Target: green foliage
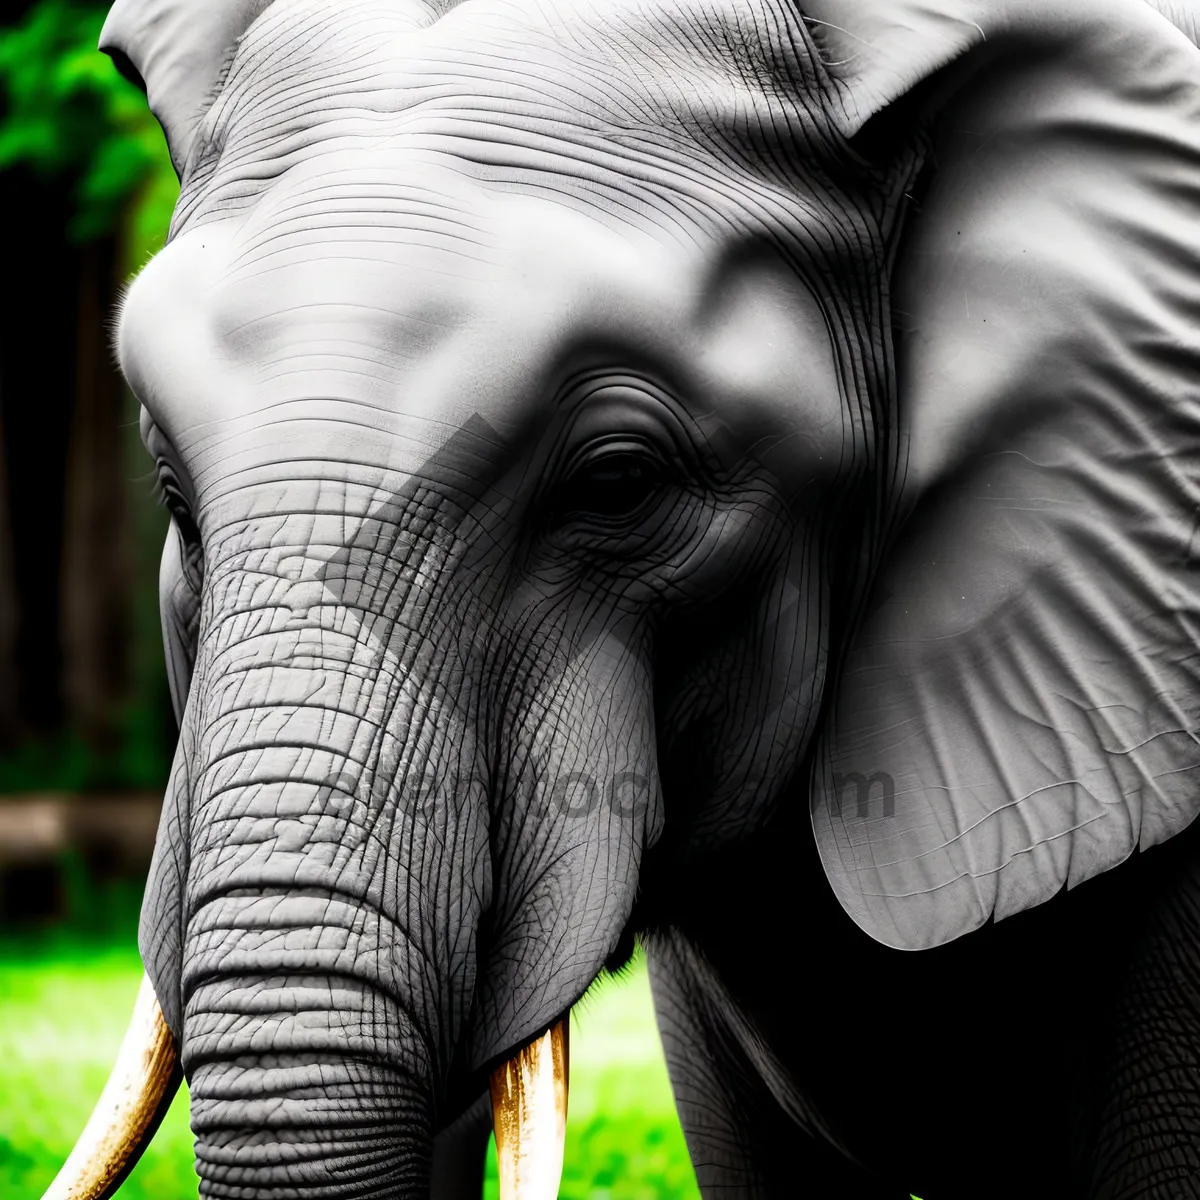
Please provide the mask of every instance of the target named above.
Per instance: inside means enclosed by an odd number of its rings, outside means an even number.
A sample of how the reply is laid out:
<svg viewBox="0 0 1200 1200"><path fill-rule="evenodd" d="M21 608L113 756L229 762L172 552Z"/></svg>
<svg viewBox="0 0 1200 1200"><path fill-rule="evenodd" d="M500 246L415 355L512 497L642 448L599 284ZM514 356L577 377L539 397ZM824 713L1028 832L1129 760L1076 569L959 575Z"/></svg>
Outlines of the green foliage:
<svg viewBox="0 0 1200 1200"><path fill-rule="evenodd" d="M5 110L0 125L0 169L23 164L42 174L58 177L75 190L75 211L68 231L76 240L85 241L116 229L133 196L156 181L160 188L166 156L164 138L138 89L120 76L110 60L95 48L108 6L60 0L39 0L19 25L0 31L0 82Z"/></svg>

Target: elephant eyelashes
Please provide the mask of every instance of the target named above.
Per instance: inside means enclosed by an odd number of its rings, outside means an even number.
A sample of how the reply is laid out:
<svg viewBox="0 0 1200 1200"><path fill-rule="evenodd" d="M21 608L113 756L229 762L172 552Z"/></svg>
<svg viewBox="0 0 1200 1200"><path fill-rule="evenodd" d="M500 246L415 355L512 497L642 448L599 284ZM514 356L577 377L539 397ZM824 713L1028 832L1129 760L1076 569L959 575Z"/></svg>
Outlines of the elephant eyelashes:
<svg viewBox="0 0 1200 1200"><path fill-rule="evenodd" d="M559 521L575 518L597 517L611 521L629 518L639 513L664 482L665 472L660 461L645 449L626 445L608 447L587 457L567 478L557 497L556 516Z"/></svg>

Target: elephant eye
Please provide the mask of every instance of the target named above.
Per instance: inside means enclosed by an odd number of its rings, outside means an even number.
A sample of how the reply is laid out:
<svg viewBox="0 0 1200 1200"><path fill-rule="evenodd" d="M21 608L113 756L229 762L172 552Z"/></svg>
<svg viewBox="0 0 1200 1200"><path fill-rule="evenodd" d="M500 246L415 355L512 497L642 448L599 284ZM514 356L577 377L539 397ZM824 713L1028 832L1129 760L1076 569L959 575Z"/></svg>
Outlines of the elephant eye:
<svg viewBox="0 0 1200 1200"><path fill-rule="evenodd" d="M661 462L645 449L626 444L608 447L587 457L570 475L561 489L556 507L560 518L592 516L616 520L633 516L646 504L664 481L665 473Z"/></svg>
<svg viewBox="0 0 1200 1200"><path fill-rule="evenodd" d="M160 460L157 471L157 490L159 500L172 516L185 542L190 547L198 547L200 543L200 536L186 499L169 465Z"/></svg>

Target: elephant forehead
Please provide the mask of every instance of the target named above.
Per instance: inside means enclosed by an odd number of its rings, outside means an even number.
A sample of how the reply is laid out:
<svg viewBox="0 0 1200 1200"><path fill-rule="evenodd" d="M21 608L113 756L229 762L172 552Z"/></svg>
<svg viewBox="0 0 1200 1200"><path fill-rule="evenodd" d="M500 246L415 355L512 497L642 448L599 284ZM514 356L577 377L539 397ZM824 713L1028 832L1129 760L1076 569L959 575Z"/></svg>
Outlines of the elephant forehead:
<svg viewBox="0 0 1200 1200"><path fill-rule="evenodd" d="M806 34L790 4L675 0L660 4L469 0L452 8L367 0L275 0L244 37L196 139L168 247L132 289L121 326L121 358L135 391L182 453L189 432L215 446L232 419L250 427L239 436L242 453L274 454L289 403L334 404L319 439L333 457L404 471L418 464L405 449L404 423L418 418L447 437L474 418L516 426L546 398L550 373L583 344L631 349L627 358L699 370L742 400L744 413L782 410L747 356L711 352L730 343L712 323L749 312L714 295L739 284L726 267L747 243L770 245L777 260L809 265L827 290L863 274L843 267L869 253L873 239L845 204L829 203L830 178L813 168L820 108L795 98L817 96ZM768 306L780 332L799 321L804 337L767 339L774 379L808 377L827 396L837 394L823 315L789 283ZM802 373L777 362L790 339L810 369ZM821 412L824 426L841 424L837 411Z"/></svg>
<svg viewBox="0 0 1200 1200"><path fill-rule="evenodd" d="M341 328L324 330L401 356L389 366L394 373L425 359L447 337L466 326L498 328L505 337L560 325L568 315L592 326L634 304L667 319L697 287L703 255L647 237L618 219L603 218L556 199L489 188L463 176L444 156L402 153L383 166L372 153L330 151L316 163L293 171L240 222L223 250L222 279L210 296L216 332L235 359L276 361L298 336L307 342L315 327L334 320Z"/></svg>
<svg viewBox="0 0 1200 1200"><path fill-rule="evenodd" d="M118 340L122 366L143 404L180 451L232 435L246 451L257 429L267 449L278 447L290 405L316 405L311 416L331 421L319 436L332 452L343 438L369 457L412 438L413 420L451 432L478 417L493 425L524 421L554 391L553 374L575 343L591 340L678 356L703 284L704 258L662 246L631 231L608 228L557 203L530 197L491 197L484 217L461 190L444 189L434 207L422 182L398 175L368 189L352 163L345 163L344 196L335 187L314 194L300 176L245 218L198 226L178 236L145 270L125 297ZM376 464L402 469L405 464L388 459Z"/></svg>
<svg viewBox="0 0 1200 1200"><path fill-rule="evenodd" d="M207 471L241 478L261 463L330 460L404 474L419 470L460 430L475 424L523 442L525 429L548 418L565 379L592 365L628 371L644 366L677 381L681 401L748 427L747 435L834 439L814 452L837 454L843 422L841 398L825 318L791 263L745 231L684 244L661 241L642 229L578 209L562 199L496 190L465 177L443 162L418 155L385 172L360 151L341 150L289 174L252 211L181 232L142 274L125 300L119 338L122 365L138 396L200 481Z"/></svg>
<svg viewBox="0 0 1200 1200"><path fill-rule="evenodd" d="M382 166L406 151L452 154L462 171L480 180L568 195L673 237L695 222L726 222L777 211L780 192L814 174L805 161L826 151L829 141L808 37L796 7L781 0L673 0L649 5L637 0L547 3L524 0L466 0L435 20L428 5L379 0L275 0L244 37L201 128L185 176L175 227L252 206L286 172L335 146L364 148Z"/></svg>

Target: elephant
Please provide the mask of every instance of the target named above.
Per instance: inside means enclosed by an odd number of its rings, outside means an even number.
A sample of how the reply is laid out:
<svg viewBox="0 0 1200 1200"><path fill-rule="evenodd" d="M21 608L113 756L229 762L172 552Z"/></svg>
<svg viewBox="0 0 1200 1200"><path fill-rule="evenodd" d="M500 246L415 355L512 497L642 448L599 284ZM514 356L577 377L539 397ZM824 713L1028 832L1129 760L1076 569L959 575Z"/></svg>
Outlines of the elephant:
<svg viewBox="0 0 1200 1200"><path fill-rule="evenodd" d="M644 946L668 1072L703 1196L1167 1198L1200 1195L1200 581L1200 53L1188 0L116 0L100 45L148 97L182 182L168 240L124 294L113 336L171 520L160 576L163 635L180 735L142 910L143 995L110 1089L52 1195L107 1195L139 1151L181 1072L189 1079L197 1174L206 1198L478 1196L484 1144L494 1123L506 1198L556 1195L570 1070L565 1017L596 979Z"/></svg>

